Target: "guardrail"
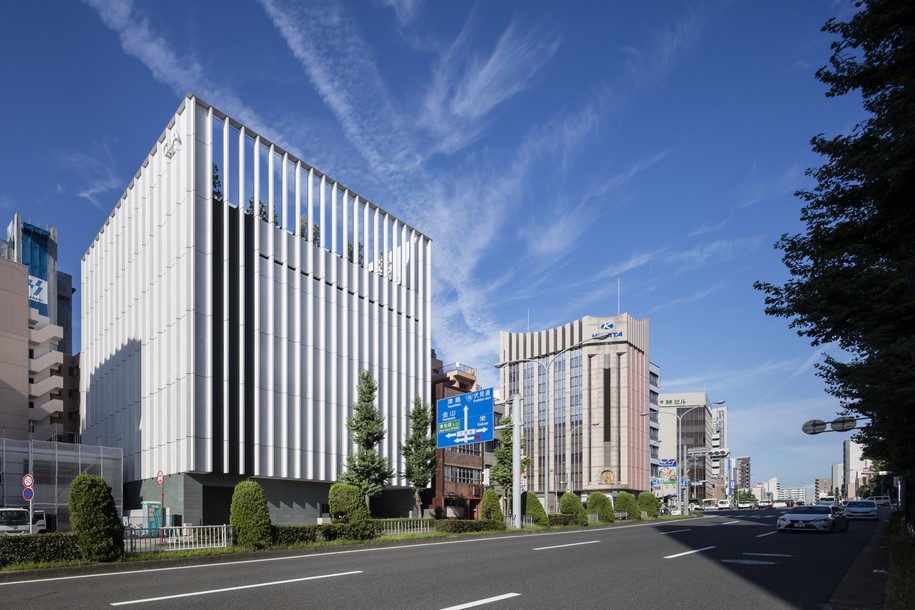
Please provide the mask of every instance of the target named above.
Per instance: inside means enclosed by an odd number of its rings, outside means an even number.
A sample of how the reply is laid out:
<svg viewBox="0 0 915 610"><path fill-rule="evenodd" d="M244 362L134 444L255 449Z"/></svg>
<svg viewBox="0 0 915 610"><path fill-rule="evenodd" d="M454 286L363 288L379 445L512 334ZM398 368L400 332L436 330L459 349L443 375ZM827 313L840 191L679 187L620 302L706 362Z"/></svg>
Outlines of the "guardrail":
<svg viewBox="0 0 915 610"><path fill-rule="evenodd" d="M419 534L430 533L434 531L434 519L422 519L408 518L406 519L385 519L375 520L375 527L378 535L396 535Z"/></svg>
<svg viewBox="0 0 915 610"><path fill-rule="evenodd" d="M124 543L125 553L132 554L151 552L176 551L209 548L225 548L231 544L231 526L227 525L199 526L183 525L181 526L168 526L160 528L151 528L127 527L124 531Z"/></svg>

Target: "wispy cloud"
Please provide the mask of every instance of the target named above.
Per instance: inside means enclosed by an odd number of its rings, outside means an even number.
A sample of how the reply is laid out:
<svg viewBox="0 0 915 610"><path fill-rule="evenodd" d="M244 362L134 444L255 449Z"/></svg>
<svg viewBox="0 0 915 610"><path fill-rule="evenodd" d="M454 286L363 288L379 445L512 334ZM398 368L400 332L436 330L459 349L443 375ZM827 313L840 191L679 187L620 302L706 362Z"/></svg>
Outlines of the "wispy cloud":
<svg viewBox="0 0 915 610"><path fill-rule="evenodd" d="M313 86L335 117L352 145L364 158L374 172L402 174L415 168L421 160L414 148L401 112L392 107L391 99L373 59L374 55L342 5L331 3L291 3L280 0L261 0L261 4L292 53L301 65Z"/></svg>
<svg viewBox="0 0 915 610"><path fill-rule="evenodd" d="M401 26L407 25L414 21L420 12L422 0L380 0L381 5L389 7L393 9Z"/></svg>
<svg viewBox="0 0 915 610"><path fill-rule="evenodd" d="M6 195L0 195L0 210L7 211L13 211L15 208L15 201L10 197Z"/></svg>
<svg viewBox="0 0 915 610"><path fill-rule="evenodd" d="M206 75L206 71L195 57L176 53L174 41L169 41L160 33L152 29L146 16L136 10L133 2L129 0L83 0L97 11L103 22L118 35L122 50L127 54L139 60L150 72L156 81L168 87L180 98L191 92L244 123L252 129L294 153L301 154L285 140L283 135L270 128L254 110L245 104L232 92L212 82Z"/></svg>
<svg viewBox="0 0 915 610"><path fill-rule="evenodd" d="M554 54L559 46L558 37L538 27L522 28L519 24L511 23L503 32L489 56L469 56L469 42L472 37L473 21L469 20L463 30L435 67L432 83L425 96L421 123L439 138L437 149L449 154L461 149L477 139L484 128L483 120L494 108L524 90L528 82Z"/></svg>
<svg viewBox="0 0 915 610"><path fill-rule="evenodd" d="M650 314L661 310L665 309L682 307L690 303L701 301L725 289L726 285L723 283L715 283L715 284L698 290L689 295L676 299L668 300L650 310Z"/></svg>
<svg viewBox="0 0 915 610"><path fill-rule="evenodd" d="M97 142L93 147L96 154L91 154L85 151L64 154L61 159L61 165L64 170L74 176L81 185L76 191L77 196L87 200L99 210L107 212L112 208L118 195L116 189L124 187L124 179L116 170L116 164L107 145Z"/></svg>
<svg viewBox="0 0 915 610"><path fill-rule="evenodd" d="M664 263L677 267L677 272L691 271L709 264L719 264L733 259L746 252L755 250L765 243L765 238L761 236L752 236L747 238L730 240L719 240L698 245L686 250L665 254Z"/></svg>
<svg viewBox="0 0 915 610"><path fill-rule="evenodd" d="M679 59L680 54L689 49L696 43L703 29L703 22L700 14L694 13L679 22L673 28L664 30L657 34L654 44L646 50L640 50L633 47L626 47L623 51L625 55L625 68L632 85L632 91L637 92L656 83L669 73Z"/></svg>

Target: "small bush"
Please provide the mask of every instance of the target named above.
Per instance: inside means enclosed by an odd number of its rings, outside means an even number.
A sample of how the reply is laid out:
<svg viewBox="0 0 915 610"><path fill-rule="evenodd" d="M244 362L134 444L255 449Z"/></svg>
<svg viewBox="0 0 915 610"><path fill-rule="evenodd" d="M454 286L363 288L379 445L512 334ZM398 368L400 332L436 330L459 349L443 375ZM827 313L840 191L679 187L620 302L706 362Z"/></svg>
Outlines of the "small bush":
<svg viewBox="0 0 915 610"><path fill-rule="evenodd" d="M269 508L266 496L260 484L252 480L247 480L239 483L234 489L230 509L230 522L233 533L233 543L237 545L263 548L273 543L273 530L270 520Z"/></svg>
<svg viewBox="0 0 915 610"><path fill-rule="evenodd" d="M560 513L564 515L568 515L573 517L573 525L587 526L588 522L585 509L578 495L570 491L566 491L561 497L560 502Z"/></svg>
<svg viewBox="0 0 915 610"><path fill-rule="evenodd" d="M346 524L350 526L351 534L356 540L366 540L375 537L375 527L364 497L358 488L352 485L344 483L335 483L331 488L329 494L329 505L331 517L334 524Z"/></svg>
<svg viewBox="0 0 915 610"><path fill-rule="evenodd" d="M613 504L609 497L601 492L595 492L588 495L587 512L593 514L597 514L600 522L611 523L615 521Z"/></svg>
<svg viewBox="0 0 915 610"><path fill-rule="evenodd" d="M628 519L639 520L641 519L641 509L634 496L630 493L622 491L616 495L615 510L617 512L626 512Z"/></svg>
<svg viewBox="0 0 915 610"><path fill-rule="evenodd" d="M550 527L555 527L578 526L580 525L577 515L558 513L560 514L552 514L548 515Z"/></svg>
<svg viewBox="0 0 915 610"><path fill-rule="evenodd" d="M529 492L524 492L522 500L523 515L529 516L533 518L535 524L544 527L549 527L550 523L546 513L536 494Z"/></svg>
<svg viewBox="0 0 915 610"><path fill-rule="evenodd" d="M283 526L273 526L273 538L277 545L290 545L313 544L318 541L319 533L319 525L283 525Z"/></svg>
<svg viewBox="0 0 915 610"><path fill-rule="evenodd" d="M120 521L110 487L100 476L88 474L80 474L73 481L70 488L69 505L72 530L76 534L78 547L83 558L90 561L115 561L123 557L123 526Z"/></svg>
<svg viewBox="0 0 915 610"><path fill-rule="evenodd" d="M491 531L501 531L506 529L504 521L486 520L472 520L447 519L443 520L437 520L434 525L436 531L442 533L461 533Z"/></svg>
<svg viewBox="0 0 915 610"><path fill-rule="evenodd" d="M658 518L660 514L660 501L653 493L645 491L640 493L638 497L638 503L641 510L646 512L650 518Z"/></svg>
<svg viewBox="0 0 915 610"><path fill-rule="evenodd" d="M501 508L498 494L492 489L487 489L484 493L482 498L480 516L481 519L495 520L504 522L504 515Z"/></svg>

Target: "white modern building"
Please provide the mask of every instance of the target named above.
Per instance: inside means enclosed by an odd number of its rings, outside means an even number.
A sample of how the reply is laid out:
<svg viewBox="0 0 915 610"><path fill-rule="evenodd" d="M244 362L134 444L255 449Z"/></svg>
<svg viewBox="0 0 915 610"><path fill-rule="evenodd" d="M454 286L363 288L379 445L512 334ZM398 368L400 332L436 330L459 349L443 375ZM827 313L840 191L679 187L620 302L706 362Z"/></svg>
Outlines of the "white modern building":
<svg viewBox="0 0 915 610"><path fill-rule="evenodd" d="M711 444L713 451L729 451L728 434L728 407L715 407L711 409L712 417L712 437ZM713 457L711 460L711 476L716 479L727 479L727 457Z"/></svg>
<svg viewBox="0 0 915 610"><path fill-rule="evenodd" d="M411 505L400 447L408 431L407 414L415 396L429 402L431 339L431 242L425 235L232 118L189 94L155 143L82 260L82 378L84 442L123 447L126 509L139 508L142 501L158 500L164 488L166 508L189 523L226 523L233 486L242 479L257 478L267 493L274 523L313 523L326 509L328 487L338 479L352 447L346 425L355 401L359 372L368 369L378 384L377 402L388 431L379 450L397 473L373 511L398 512L391 504Z"/></svg>
<svg viewBox="0 0 915 610"><path fill-rule="evenodd" d="M517 392L522 398L524 454L532 458L532 465L526 475L527 487L543 500L548 489L550 511L556 512L558 495L568 490L585 494L598 490L608 494L623 490L639 492L649 489L651 472L648 417L650 400L649 321L636 319L625 313L614 317L584 317L571 323L544 331L523 333L500 332L501 395L508 399Z"/></svg>
<svg viewBox="0 0 915 610"><path fill-rule="evenodd" d="M841 497L843 497L845 484L844 480L843 463L837 463L832 465L831 470L831 476L833 483L833 487L838 489Z"/></svg>
<svg viewBox="0 0 915 610"><path fill-rule="evenodd" d="M851 499L859 497L859 489L866 484L871 476L871 461L863 456L863 446L850 439L843 440L843 480L845 487L844 492L846 498Z"/></svg>
<svg viewBox="0 0 915 610"><path fill-rule="evenodd" d="M715 422L711 401L705 392L663 393L659 395L660 425L660 456L662 460L674 460L678 465L678 474L680 479L689 481L689 498L702 499L716 497L715 484L711 476L712 459L710 453L713 447L713 434ZM665 488L666 493L676 493L676 489Z"/></svg>

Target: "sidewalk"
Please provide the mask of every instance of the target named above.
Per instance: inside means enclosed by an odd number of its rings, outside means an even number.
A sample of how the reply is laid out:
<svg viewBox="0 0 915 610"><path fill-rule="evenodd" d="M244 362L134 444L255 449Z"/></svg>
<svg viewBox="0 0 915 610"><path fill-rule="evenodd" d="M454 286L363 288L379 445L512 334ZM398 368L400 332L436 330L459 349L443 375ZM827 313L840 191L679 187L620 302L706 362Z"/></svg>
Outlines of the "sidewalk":
<svg viewBox="0 0 915 610"><path fill-rule="evenodd" d="M890 560L889 543L885 529L888 521L882 518L870 539L832 595L824 610L877 610L882 609L888 580Z"/></svg>

